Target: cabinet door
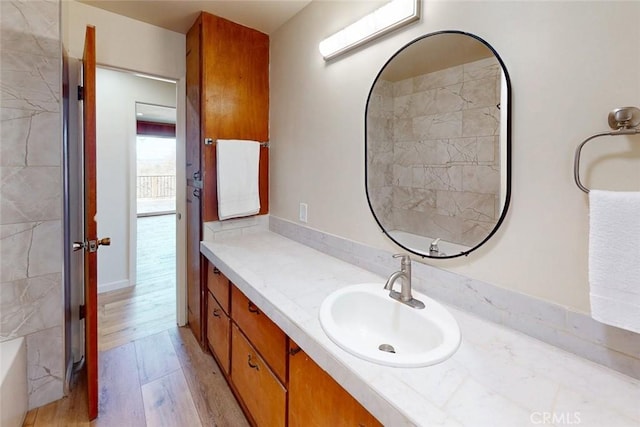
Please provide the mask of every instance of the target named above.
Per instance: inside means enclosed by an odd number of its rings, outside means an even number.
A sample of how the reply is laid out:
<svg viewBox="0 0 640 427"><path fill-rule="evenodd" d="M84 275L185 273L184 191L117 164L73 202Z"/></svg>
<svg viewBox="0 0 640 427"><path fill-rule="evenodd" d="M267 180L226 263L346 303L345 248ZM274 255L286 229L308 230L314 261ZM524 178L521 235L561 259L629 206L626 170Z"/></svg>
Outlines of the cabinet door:
<svg viewBox="0 0 640 427"><path fill-rule="evenodd" d="M286 390L264 361L258 354L236 325L232 325L232 354L231 379L256 426L276 427L285 425L286 417Z"/></svg>
<svg viewBox="0 0 640 427"><path fill-rule="evenodd" d="M189 326L197 340L201 343L203 338L202 331L202 324L203 302L201 288L201 277L200 268L201 258L200 251L201 229L200 200L198 196L199 189L187 186L186 221L187 241L186 247L187 269L187 292L188 322Z"/></svg>
<svg viewBox="0 0 640 427"><path fill-rule="evenodd" d="M207 337L210 349L215 357L224 373L228 375L230 366L230 320L210 292L208 295Z"/></svg>
<svg viewBox="0 0 640 427"><path fill-rule="evenodd" d="M209 263L208 270L207 285L208 289L213 295L224 312L228 314L230 313L230 283L227 277L219 270L213 264Z"/></svg>
<svg viewBox="0 0 640 427"><path fill-rule="evenodd" d="M269 36L256 30L207 13L201 13L201 43L200 47L201 63L200 79L201 121L201 138L224 139L243 139L264 142L269 140ZM201 158L204 196L203 215L204 221L218 220L216 160L216 150L214 145L203 147ZM261 205L260 214L268 214L268 172L266 168L268 164L267 149L261 149L260 172L261 176L259 189Z"/></svg>
<svg viewBox="0 0 640 427"><path fill-rule="evenodd" d="M289 368L289 406L288 427L327 426L383 426L327 373L323 370L305 353L291 341L290 345Z"/></svg>
<svg viewBox="0 0 640 427"><path fill-rule="evenodd" d="M232 318L235 322L249 339L257 350L270 366L273 371L283 383L286 382L286 367L287 337L282 330L263 313L236 287L232 285Z"/></svg>

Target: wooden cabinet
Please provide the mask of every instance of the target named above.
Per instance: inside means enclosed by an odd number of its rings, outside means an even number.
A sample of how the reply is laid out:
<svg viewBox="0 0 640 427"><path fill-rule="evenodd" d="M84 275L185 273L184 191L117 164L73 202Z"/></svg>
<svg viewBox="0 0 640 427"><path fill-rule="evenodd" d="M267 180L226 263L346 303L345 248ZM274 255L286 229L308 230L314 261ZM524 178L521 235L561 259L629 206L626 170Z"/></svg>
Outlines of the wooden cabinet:
<svg viewBox="0 0 640 427"><path fill-rule="evenodd" d="M287 337L282 330L265 315L235 286L232 289L232 316L233 320L240 328L271 367L280 380L284 383L286 380L286 367Z"/></svg>
<svg viewBox="0 0 640 427"><path fill-rule="evenodd" d="M186 84L187 88L187 141L193 141L194 150L187 149L187 179L200 180L202 188L202 216L204 222L218 220L217 197L216 150L214 144L204 146L204 139L240 139L267 142L269 137L269 38L266 34L213 15L202 12L187 34ZM260 214L268 214L268 148L260 148L259 178Z"/></svg>
<svg viewBox="0 0 640 427"><path fill-rule="evenodd" d="M204 300L201 285L201 273L200 266L202 257L200 253L201 225L199 189L188 186L187 191L186 216L186 231L187 285L187 313L189 326L198 342L201 342L203 337L203 325L202 318L204 311Z"/></svg>
<svg viewBox="0 0 640 427"><path fill-rule="evenodd" d="M290 341L287 335L217 269L209 262L207 269L207 341L211 351L241 404L252 425L260 427L285 426L292 427L323 426L382 426L379 422L329 375L294 343Z"/></svg>
<svg viewBox="0 0 640 427"><path fill-rule="evenodd" d="M227 376L230 372L230 330L231 322L229 317L223 310L211 293L208 296L207 336L208 345L212 353L217 360L220 367Z"/></svg>
<svg viewBox="0 0 640 427"><path fill-rule="evenodd" d="M294 342L290 341L289 362L289 390L288 427L321 426L382 426L379 422L329 375L316 364L304 351L300 350Z"/></svg>
<svg viewBox="0 0 640 427"><path fill-rule="evenodd" d="M232 327L232 364L231 379L247 410L255 425L260 426L272 427L285 426L286 418L286 398L287 392L285 388L271 370L268 365L235 324Z"/></svg>
<svg viewBox="0 0 640 427"><path fill-rule="evenodd" d="M209 292L213 295L224 312L228 315L230 314L230 289L231 285L229 279L216 267L210 263L208 264L207 287Z"/></svg>
<svg viewBox="0 0 640 427"><path fill-rule="evenodd" d="M187 226L187 298L189 326L202 346L205 342L206 308L206 272L200 258L199 244L202 239L202 222L218 220L217 199L216 151L214 144L205 145L205 139L245 139L263 142L269 140L269 36L260 32L204 12L197 19L187 34L186 41L186 138ZM259 176L260 214L268 214L268 148L260 148Z"/></svg>

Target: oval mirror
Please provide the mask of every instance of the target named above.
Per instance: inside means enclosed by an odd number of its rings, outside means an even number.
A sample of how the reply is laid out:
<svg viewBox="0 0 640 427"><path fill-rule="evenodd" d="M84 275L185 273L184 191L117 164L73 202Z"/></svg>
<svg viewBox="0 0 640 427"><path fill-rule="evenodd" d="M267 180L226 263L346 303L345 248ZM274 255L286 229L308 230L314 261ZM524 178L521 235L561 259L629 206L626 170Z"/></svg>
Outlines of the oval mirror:
<svg viewBox="0 0 640 427"><path fill-rule="evenodd" d="M495 50L485 41L474 35L458 31L444 31L426 35L411 42L395 53L378 74L369 94L365 115L366 191L371 210L380 227L396 244L417 255L435 258L450 258L467 254L481 246L494 234L505 217L510 197L510 83L506 68Z"/></svg>

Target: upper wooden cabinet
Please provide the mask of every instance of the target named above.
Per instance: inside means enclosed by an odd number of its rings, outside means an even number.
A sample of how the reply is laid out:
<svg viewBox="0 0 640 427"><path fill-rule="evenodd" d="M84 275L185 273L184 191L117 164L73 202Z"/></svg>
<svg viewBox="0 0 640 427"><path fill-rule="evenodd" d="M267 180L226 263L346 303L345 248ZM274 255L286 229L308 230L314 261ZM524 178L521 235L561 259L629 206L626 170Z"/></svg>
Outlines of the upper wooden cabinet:
<svg viewBox="0 0 640 427"><path fill-rule="evenodd" d="M187 133L186 167L188 183L193 182L193 187L202 188L202 221L218 220L217 199L216 153L215 145L204 145L205 138L218 139L242 139L267 142L269 137L269 39L267 35L258 31L203 12L198 18L187 34L186 49ZM260 214L268 214L268 148L261 148L260 163L260 184L259 188L261 205Z"/></svg>

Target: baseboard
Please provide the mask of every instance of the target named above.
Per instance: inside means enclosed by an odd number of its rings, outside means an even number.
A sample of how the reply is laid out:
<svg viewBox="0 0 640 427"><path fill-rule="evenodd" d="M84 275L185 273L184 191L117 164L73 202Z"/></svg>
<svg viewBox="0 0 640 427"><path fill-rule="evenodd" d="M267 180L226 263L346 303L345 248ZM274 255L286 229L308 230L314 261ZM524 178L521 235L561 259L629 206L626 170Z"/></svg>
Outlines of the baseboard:
<svg viewBox="0 0 640 427"><path fill-rule="evenodd" d="M98 287L98 293L100 294L114 291L126 288L130 286L130 281L128 280L123 280L119 281L116 281L104 284L99 284Z"/></svg>

